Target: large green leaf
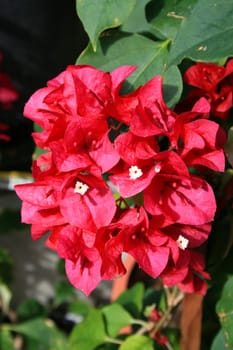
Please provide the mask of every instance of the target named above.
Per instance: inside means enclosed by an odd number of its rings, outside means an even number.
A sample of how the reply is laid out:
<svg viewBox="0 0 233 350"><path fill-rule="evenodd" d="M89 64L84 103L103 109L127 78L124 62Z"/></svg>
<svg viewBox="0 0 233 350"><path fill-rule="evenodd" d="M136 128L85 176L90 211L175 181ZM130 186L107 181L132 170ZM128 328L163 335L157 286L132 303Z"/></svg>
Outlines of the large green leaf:
<svg viewBox="0 0 233 350"><path fill-rule="evenodd" d="M110 28L114 28L119 26L126 20L130 13L134 8L136 4L136 0L129 0L125 1L119 0L100 0L96 1L88 0L76 0L77 13L82 22L85 29L90 39L94 52L97 48L97 40L101 32L105 30Z"/></svg>
<svg viewBox="0 0 233 350"><path fill-rule="evenodd" d="M11 335L9 331L6 329L1 329L0 327L0 349L3 350L13 350L15 349L13 344L13 340Z"/></svg>
<svg viewBox="0 0 233 350"><path fill-rule="evenodd" d="M84 321L74 327L70 337L70 344L67 350L94 350L98 346L104 342L106 337L103 316L101 310L91 309L88 315Z"/></svg>
<svg viewBox="0 0 233 350"><path fill-rule="evenodd" d="M129 336L126 340L119 348L119 350L153 350L154 348L152 339L149 338L145 336L139 335L131 335L133 336Z"/></svg>
<svg viewBox="0 0 233 350"><path fill-rule="evenodd" d="M222 330L220 330L214 339L211 347L211 350L225 350L229 349L225 346L225 340L224 335Z"/></svg>
<svg viewBox="0 0 233 350"><path fill-rule="evenodd" d="M149 3L146 9L148 19L153 27L159 32L162 37L167 38L174 39L178 31L183 20L190 15L192 8L196 4L197 0L172 0L168 1L164 0L154 0Z"/></svg>
<svg viewBox="0 0 233 350"><path fill-rule="evenodd" d="M75 290L73 286L66 280L64 281L59 281L55 286L55 293L54 304L57 305L68 302L71 302L75 297Z"/></svg>
<svg viewBox="0 0 233 350"><path fill-rule="evenodd" d="M132 287L124 292L116 299L116 303L118 303L122 305L129 313L135 317L138 317L142 311L143 305L143 303L144 287L142 283L137 283Z"/></svg>
<svg viewBox="0 0 233 350"><path fill-rule="evenodd" d="M41 317L45 317L47 312L45 307L36 300L34 299L29 299L25 300L18 306L17 311L17 319L22 322L25 321L35 318Z"/></svg>
<svg viewBox="0 0 233 350"><path fill-rule="evenodd" d="M213 0L199 0L188 17L184 19L182 23L175 39L171 47L170 56L169 60L170 64L178 64L183 58L188 57L194 60L207 61L216 61L224 57L233 55L233 5L232 0L223 0L219 1Z"/></svg>
<svg viewBox="0 0 233 350"><path fill-rule="evenodd" d="M137 0L136 6L134 8L130 15L125 21L121 27L121 30L124 31L134 33L150 32L153 29L146 19L145 7L146 5L150 0Z"/></svg>
<svg viewBox="0 0 233 350"><path fill-rule="evenodd" d="M9 329L18 333L29 339L29 344L32 340L35 349L36 343L38 349L45 350L67 350L67 340L63 333L56 328L52 321L41 318L36 318L17 325L9 325Z"/></svg>
<svg viewBox="0 0 233 350"><path fill-rule="evenodd" d="M130 324L132 320L132 317L121 305L114 303L104 307L102 310L103 313L106 321L106 325L108 333L110 337L115 337L123 327Z"/></svg>
<svg viewBox="0 0 233 350"><path fill-rule="evenodd" d="M182 89L182 82L178 68L174 66L168 70L167 67L167 61L169 41L156 42L138 34L128 35L116 33L116 34L106 37L101 38L98 44L98 49L96 53L94 53L90 44L77 60L77 64L90 64L98 68L106 71L110 71L122 65L135 65L139 68L127 79L128 87L127 91L134 89L143 84L154 76L157 75L162 75L165 81L164 90L167 104L170 106L176 103L180 97Z"/></svg>
<svg viewBox="0 0 233 350"><path fill-rule="evenodd" d="M216 310L218 314L222 327L225 339L225 344L227 349L233 349L233 331L232 333L233 327L233 277L230 277L225 284L223 290L221 297L218 302L216 306Z"/></svg>
<svg viewBox="0 0 233 350"><path fill-rule="evenodd" d="M68 308L68 312L70 312L70 313L80 317L86 317L89 312L91 308L91 305L81 300L76 299L71 303L69 304Z"/></svg>

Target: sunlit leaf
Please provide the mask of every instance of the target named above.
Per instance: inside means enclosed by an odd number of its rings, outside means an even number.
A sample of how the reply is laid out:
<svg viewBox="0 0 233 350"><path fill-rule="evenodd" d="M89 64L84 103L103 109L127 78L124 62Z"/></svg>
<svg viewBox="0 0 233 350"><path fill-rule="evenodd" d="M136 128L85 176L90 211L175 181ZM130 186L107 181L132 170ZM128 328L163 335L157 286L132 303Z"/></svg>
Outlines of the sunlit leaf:
<svg viewBox="0 0 233 350"><path fill-rule="evenodd" d="M160 33L160 35L166 38L174 39L184 19L189 16L197 0L172 0L168 1L164 0L152 0L148 5L146 9L147 11L147 17L152 26Z"/></svg>
<svg viewBox="0 0 233 350"><path fill-rule="evenodd" d="M233 33L233 8L231 0L224 0L220 1L212 0L198 0L196 4L188 17L184 19L182 23L175 39L171 47L169 60L170 64L178 64L183 58L188 57L194 60L207 61L216 61L224 57L233 55L233 43L232 39Z"/></svg>
<svg viewBox="0 0 233 350"><path fill-rule="evenodd" d="M0 328L0 349L3 350L15 350L13 342L13 339L10 332L8 330Z"/></svg>
<svg viewBox="0 0 233 350"><path fill-rule="evenodd" d="M137 283L132 287L124 292L117 298L115 302L121 304L129 313L135 317L139 317L138 316L142 310L143 305L143 301L144 287L142 283Z"/></svg>
<svg viewBox="0 0 233 350"><path fill-rule="evenodd" d="M45 350L67 350L67 340L64 334L56 328L52 321L41 318L37 318L15 325L10 325L8 328L22 335L27 338L30 338L33 342L33 344L37 344L38 349Z"/></svg>
<svg viewBox="0 0 233 350"><path fill-rule="evenodd" d="M95 309L91 309L88 315L84 321L74 327L70 337L70 344L67 350L93 350L100 344L104 343L106 334L105 335L105 330L103 317L101 311Z"/></svg>
<svg viewBox="0 0 233 350"><path fill-rule="evenodd" d="M88 0L76 0L77 13L82 22L85 29L89 37L94 51L96 51L97 47L97 40L101 32L107 29L117 27L121 25L129 15L134 8L137 0L129 0L125 1L119 0L100 0L96 1Z"/></svg>
<svg viewBox="0 0 233 350"><path fill-rule="evenodd" d="M131 315L120 305L115 303L113 303L103 308L102 311L104 315L106 322L107 329L109 336L114 337L116 336L121 329L125 326L130 324L132 319Z"/></svg>
<svg viewBox="0 0 233 350"><path fill-rule="evenodd" d="M122 65L135 65L139 68L127 79L127 85L124 89L125 93L143 84L156 75L162 75L164 78L164 88L165 100L169 106L174 105L180 97L182 90L182 81L180 73L176 66L167 69L167 61L169 41L156 42L141 35L130 35L115 33L115 34L101 38L98 44L98 49L96 53L94 53L90 44L77 60L77 64L90 64L98 68L106 71L110 71Z"/></svg>
<svg viewBox="0 0 233 350"><path fill-rule="evenodd" d="M233 325L233 306L232 302L233 298L233 277L230 277L225 284L223 290L222 294L216 306L216 310L218 314L222 327L225 340L225 345L227 349L232 349L233 347L233 331L232 333Z"/></svg>
<svg viewBox="0 0 233 350"><path fill-rule="evenodd" d="M225 340L224 335L222 330L220 330L214 339L211 347L211 350L226 350L230 348L227 348L225 344Z"/></svg>
<svg viewBox="0 0 233 350"><path fill-rule="evenodd" d="M133 336L129 336L119 348L119 350L153 350L154 348L152 339L151 339L148 337L140 335L131 335Z"/></svg>

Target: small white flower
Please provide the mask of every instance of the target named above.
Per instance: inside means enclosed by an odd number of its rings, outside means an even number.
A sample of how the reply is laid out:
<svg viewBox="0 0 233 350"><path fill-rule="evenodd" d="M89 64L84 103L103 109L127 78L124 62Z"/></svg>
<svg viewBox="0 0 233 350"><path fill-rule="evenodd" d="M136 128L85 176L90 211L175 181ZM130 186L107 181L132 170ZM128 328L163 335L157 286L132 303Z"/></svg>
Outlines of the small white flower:
<svg viewBox="0 0 233 350"><path fill-rule="evenodd" d="M176 241L177 244L180 249L185 250L188 246L189 240L184 237L185 236L179 235L178 239Z"/></svg>
<svg viewBox="0 0 233 350"><path fill-rule="evenodd" d="M159 173L161 170L161 165L157 164L154 169L155 173Z"/></svg>
<svg viewBox="0 0 233 350"><path fill-rule="evenodd" d="M133 180L138 178L142 176L143 174L141 169L137 166L131 166L129 169L129 175L130 179L134 179Z"/></svg>
<svg viewBox="0 0 233 350"><path fill-rule="evenodd" d="M80 193L78 194L84 195L89 188L89 186L79 181L77 181L75 185L74 192L76 193Z"/></svg>

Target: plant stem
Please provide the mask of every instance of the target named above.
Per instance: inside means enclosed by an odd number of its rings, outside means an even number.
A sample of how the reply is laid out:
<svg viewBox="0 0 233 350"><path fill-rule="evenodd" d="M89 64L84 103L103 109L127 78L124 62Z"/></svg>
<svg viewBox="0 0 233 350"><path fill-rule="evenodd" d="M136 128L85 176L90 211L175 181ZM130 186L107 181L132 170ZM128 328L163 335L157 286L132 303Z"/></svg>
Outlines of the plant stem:
<svg viewBox="0 0 233 350"><path fill-rule="evenodd" d="M170 293L170 290L166 289L165 288L165 292L167 297L167 308L164 313L160 320L156 323L151 333L151 336L154 337L155 335L162 327L167 320L168 316L169 316L172 309L179 303L181 299L179 295L176 294L178 294L178 290L175 286L174 288Z"/></svg>
<svg viewBox="0 0 233 350"><path fill-rule="evenodd" d="M130 323L133 324L137 325L141 325L142 327L146 327L148 323L149 322L138 319L132 319Z"/></svg>
<svg viewBox="0 0 233 350"><path fill-rule="evenodd" d="M168 350L173 350L172 345L171 347L170 343L167 342L165 345L166 346Z"/></svg>
<svg viewBox="0 0 233 350"><path fill-rule="evenodd" d="M123 344L123 341L108 337L105 337L105 341L113 344L118 344L119 345Z"/></svg>

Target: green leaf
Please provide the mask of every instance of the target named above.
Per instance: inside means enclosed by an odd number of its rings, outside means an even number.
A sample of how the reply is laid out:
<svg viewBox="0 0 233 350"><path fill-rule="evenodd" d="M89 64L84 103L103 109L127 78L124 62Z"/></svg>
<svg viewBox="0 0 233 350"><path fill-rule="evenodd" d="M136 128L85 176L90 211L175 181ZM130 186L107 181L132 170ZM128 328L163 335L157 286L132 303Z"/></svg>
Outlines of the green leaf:
<svg viewBox="0 0 233 350"><path fill-rule="evenodd" d="M154 309L155 305L157 309L159 304L162 294L163 296L163 290L161 289L157 290L153 287L150 287L146 289L143 298L143 309L147 308L146 307L150 308L153 307Z"/></svg>
<svg viewBox="0 0 233 350"><path fill-rule="evenodd" d="M24 301L18 306L17 310L17 314L18 318L20 321L25 321L34 318L38 317L42 317L46 316L46 312L45 307L36 300L32 299L29 299Z"/></svg>
<svg viewBox="0 0 233 350"><path fill-rule="evenodd" d="M224 0L220 1L212 0L198 0L197 4L194 7L189 17L185 18L182 23L175 39L171 47L169 61L171 65L178 64L183 58L187 57L194 60L207 61L218 61L219 59L233 55L233 11L232 0Z"/></svg>
<svg viewBox="0 0 233 350"><path fill-rule="evenodd" d="M133 336L129 336L119 348L119 350L153 350L154 348L152 339L142 335L131 335Z"/></svg>
<svg viewBox="0 0 233 350"><path fill-rule="evenodd" d="M35 148L32 156L33 160L35 160L41 155L47 152L48 151L37 146ZM43 132L44 130L41 126L36 123L33 123L33 128L35 132Z"/></svg>
<svg viewBox="0 0 233 350"><path fill-rule="evenodd" d="M225 342L224 335L222 330L220 330L214 339L211 347L211 350L225 350L230 349L225 346Z"/></svg>
<svg viewBox="0 0 233 350"><path fill-rule="evenodd" d="M150 32L152 28L148 22L146 18L145 8L146 4L151 0L136 0L136 5L133 10L125 21L121 27L121 30L127 32L133 33L137 33Z"/></svg>
<svg viewBox="0 0 233 350"><path fill-rule="evenodd" d="M220 320L222 327L225 339L225 342L226 348L231 349L233 348L233 331L232 333L233 325L233 302L232 304L233 296L233 276L227 280L227 281L224 286L222 294L216 306L216 310Z"/></svg>
<svg viewBox="0 0 233 350"><path fill-rule="evenodd" d="M144 287L142 283L137 283L131 288L122 293L115 301L117 303L123 306L133 317L137 317L139 316L141 312L143 307L143 303Z"/></svg>
<svg viewBox="0 0 233 350"><path fill-rule="evenodd" d="M98 350L119 350L119 345L111 343L107 343L103 344L99 346L97 346L99 347L95 349Z"/></svg>
<svg viewBox="0 0 233 350"><path fill-rule="evenodd" d="M74 300L68 307L68 311L76 315L86 317L91 308L91 306L85 302L84 302L80 300Z"/></svg>
<svg viewBox="0 0 233 350"><path fill-rule="evenodd" d="M163 91L164 99L166 103L170 108L174 106L178 101L181 95L183 86L182 77L180 72L177 66L171 66L166 70L164 74L163 87Z"/></svg>
<svg viewBox="0 0 233 350"><path fill-rule="evenodd" d="M167 71L167 61L169 41L156 42L138 34L128 35L120 33L115 33L110 36L101 38L98 44L98 49L96 53L94 53L90 45L87 48L80 56L77 61L78 64L90 64L98 68L106 71L110 71L122 65L135 65L139 68L127 79L128 86L124 90L125 93L143 84L156 75L163 75L165 84L164 87L165 101L170 106L179 100L182 90L182 81L178 67L173 67Z"/></svg>
<svg viewBox="0 0 233 350"><path fill-rule="evenodd" d="M91 309L88 315L84 321L74 327L70 337L70 344L67 350L94 350L98 346L104 342L106 337L103 316L101 310Z"/></svg>
<svg viewBox="0 0 233 350"><path fill-rule="evenodd" d="M167 328L163 330L163 334L165 337L166 335L169 340L169 342L173 350L180 350L180 331L178 329L174 328Z"/></svg>
<svg viewBox="0 0 233 350"><path fill-rule="evenodd" d="M112 304L107 306L102 309L103 314L106 321L107 331L109 336L111 337L115 337L123 327L130 324L132 320L132 318L130 314L120 305L115 303Z"/></svg>
<svg viewBox="0 0 233 350"><path fill-rule="evenodd" d="M100 0L96 1L88 0L76 0L76 6L78 15L82 22L85 30L89 37L94 51L98 50L97 49L97 40L101 32L105 30L110 28L114 28L120 26L127 18L136 5L136 0L129 0L125 1L119 0Z"/></svg>
<svg viewBox="0 0 233 350"><path fill-rule="evenodd" d="M61 340L61 338L57 338L52 341L54 342L50 344L46 344L37 340L35 340L31 338L26 338L24 341L24 346L23 350L62 350L67 350L67 341L65 338ZM54 337L57 337L55 334Z"/></svg>
<svg viewBox="0 0 233 350"><path fill-rule="evenodd" d="M13 340L9 331L4 329L1 329L0 327L0 349L3 350L14 350Z"/></svg>
<svg viewBox="0 0 233 350"><path fill-rule="evenodd" d="M233 127L231 127L228 131L228 137L227 142L224 147L225 153L229 162L233 168Z"/></svg>
<svg viewBox="0 0 233 350"><path fill-rule="evenodd" d="M67 350L67 340L63 333L58 330L54 325L52 321L41 318L37 318L17 325L9 325L9 329L26 337L29 338L33 341L33 345L37 343L38 349L43 350Z"/></svg>
<svg viewBox="0 0 233 350"><path fill-rule="evenodd" d="M55 285L55 297L54 304L57 305L67 302L73 301L71 300L74 299L75 295L75 291L73 286L67 281L61 281Z"/></svg>
<svg viewBox="0 0 233 350"><path fill-rule="evenodd" d="M198 0L172 0L168 1L164 0L152 0L146 8L147 18L153 27L160 33L161 37L170 39L174 39L184 19L189 16L193 8L197 1Z"/></svg>

